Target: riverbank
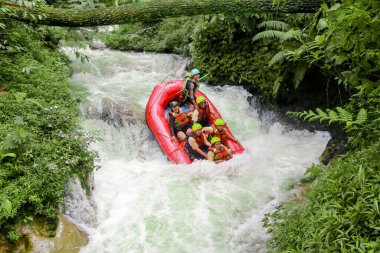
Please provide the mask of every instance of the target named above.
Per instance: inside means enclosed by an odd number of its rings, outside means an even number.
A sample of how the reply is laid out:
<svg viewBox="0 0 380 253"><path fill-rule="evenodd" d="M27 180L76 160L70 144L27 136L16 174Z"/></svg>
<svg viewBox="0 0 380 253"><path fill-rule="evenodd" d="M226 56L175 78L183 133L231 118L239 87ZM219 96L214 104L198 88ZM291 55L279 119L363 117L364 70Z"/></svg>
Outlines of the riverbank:
<svg viewBox="0 0 380 253"><path fill-rule="evenodd" d="M78 103L81 98L72 91L69 82L70 68L68 58L60 52L58 46L49 39L53 32L47 28L42 29L43 34L39 33L31 33L24 25L13 23L6 28L14 32L4 35L12 43L1 51L0 66L1 91L0 96L0 154L0 198L1 202L0 211L0 229L3 236L9 241L10 245L22 239L24 234L20 229L25 224L33 223L34 218L42 217L54 223L58 214L58 210L64 206L63 200L69 178L78 178L82 183L82 188L89 189L85 179L95 168L94 161L96 153L88 150L88 145L93 141L93 137L82 131L78 123Z"/></svg>

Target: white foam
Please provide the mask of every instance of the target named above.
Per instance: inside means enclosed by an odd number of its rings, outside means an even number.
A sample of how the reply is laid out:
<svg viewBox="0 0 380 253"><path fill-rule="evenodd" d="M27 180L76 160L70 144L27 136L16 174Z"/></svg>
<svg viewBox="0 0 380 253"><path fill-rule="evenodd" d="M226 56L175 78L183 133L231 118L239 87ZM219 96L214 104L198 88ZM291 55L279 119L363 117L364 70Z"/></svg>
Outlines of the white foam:
<svg viewBox="0 0 380 253"><path fill-rule="evenodd" d="M87 103L82 104L83 110L93 107L100 111L103 105L102 99L112 100L115 104L126 103L125 107L131 109L136 116L133 120L126 119L123 127L111 125L99 119L83 119L83 126L89 130L98 130L104 140L93 147L99 151L101 169L95 172L95 186L93 198L97 206L97 227L89 230L90 242L81 252L216 252L266 252L265 244L268 237L261 223L264 214L268 212L286 196L289 186L298 180L312 163L316 163L329 138L329 134L322 132L311 133L307 131L285 131L281 124L277 123L265 130L261 125L255 109L251 107L247 100L250 94L240 87L211 87L203 84L200 89L208 95L229 125L232 131L247 150L243 153L222 164L216 165L207 161L196 162L190 165L173 165L166 160L141 117L144 113L145 105L155 84L179 77L187 60L171 55L132 53L123 53L109 50L99 51L84 50L91 60L89 73L73 75L73 83L87 88L90 92Z"/></svg>

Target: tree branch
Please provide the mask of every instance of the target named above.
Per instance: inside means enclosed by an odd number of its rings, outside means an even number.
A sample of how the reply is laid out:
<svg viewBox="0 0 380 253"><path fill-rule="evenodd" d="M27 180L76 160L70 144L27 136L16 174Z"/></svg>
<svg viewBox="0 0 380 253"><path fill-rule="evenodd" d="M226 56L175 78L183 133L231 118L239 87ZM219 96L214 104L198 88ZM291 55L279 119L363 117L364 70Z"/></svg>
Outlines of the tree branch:
<svg viewBox="0 0 380 253"><path fill-rule="evenodd" d="M118 24L138 22L150 22L159 20L164 18L186 16L190 16L222 13L235 15L247 13L265 13L272 12L295 13L311 13L316 11L324 0L287 0L285 4L280 4L279 6L273 5L273 0L162 0L160 1L153 1L145 3L136 3L118 7L106 8L78 9L62 9L50 7L37 7L32 10L26 10L25 8L12 6L12 8L18 8L21 13L25 11L30 14L43 16L42 20L32 21L38 24L53 26L80 27ZM24 18L24 15L18 15L17 20L25 22L31 22L28 18Z"/></svg>

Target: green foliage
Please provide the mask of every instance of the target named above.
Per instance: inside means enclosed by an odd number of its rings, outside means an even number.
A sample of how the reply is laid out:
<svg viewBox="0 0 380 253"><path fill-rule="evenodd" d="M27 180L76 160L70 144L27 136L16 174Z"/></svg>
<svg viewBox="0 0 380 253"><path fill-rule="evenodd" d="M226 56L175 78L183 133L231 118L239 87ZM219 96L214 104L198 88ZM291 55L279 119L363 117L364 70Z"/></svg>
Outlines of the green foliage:
<svg viewBox="0 0 380 253"><path fill-rule="evenodd" d="M7 23L8 33L0 35L10 43L4 50L0 50L0 80L4 91L0 95L0 229L11 240L17 240L19 235L14 225L18 221L28 222L36 215L52 218L56 216L58 207L62 204L68 178L79 177L83 183L86 177L94 168L95 153L88 151L88 144L94 139L82 132L77 122L77 99L71 91L67 79L70 72L66 58L48 38L51 32L38 27L38 32L30 32L30 27L14 23ZM12 50L17 47L22 51Z"/></svg>
<svg viewBox="0 0 380 253"><path fill-rule="evenodd" d="M264 43L260 41L256 43L252 44L252 38L257 31L257 24L262 19L257 15L231 16L218 15L216 16L206 16L197 24L197 28L193 36L193 41L191 45L191 52L194 65L201 69L210 73L209 80L212 83L216 83L222 80L229 80L238 84L243 84L255 90L268 97L272 97L274 89L272 85L279 75L272 75L273 69L276 73L279 69L275 65L272 70L264 63L268 62L273 56L278 47L272 43ZM286 90L278 90L274 93L280 97L285 97ZM275 26L275 24L268 24L265 26ZM283 82L288 81L283 78ZM283 73L287 73L286 69Z"/></svg>
<svg viewBox="0 0 380 253"><path fill-rule="evenodd" d="M295 51L308 35L296 26L300 24L310 24L312 20L312 15L276 16L279 20L273 20L273 15L257 15L227 16L223 15L207 16L198 24L194 34L191 48L192 58L196 66L210 72L210 82L219 82L223 80L228 80L238 84L242 84L267 97L288 102L303 95L300 91L301 84L309 69L305 60L298 60L304 53Z"/></svg>
<svg viewBox="0 0 380 253"><path fill-rule="evenodd" d="M196 18L181 17L183 18L177 18L165 19L160 22L154 23L139 23L122 25L120 28L113 33L105 36L105 41L106 45L114 49L136 51L149 51L158 52L175 53L183 55L189 55L189 44L191 41L191 35L193 32L194 26L196 22Z"/></svg>
<svg viewBox="0 0 380 253"><path fill-rule="evenodd" d="M364 95L368 94L373 90L378 88L380 84L379 77L379 68L373 66L380 66L380 52L379 29L380 22L378 15L380 9L380 5L379 1L357 1L345 0L340 4L336 4L329 8L325 5L322 6L321 11L327 25L319 31L324 38L320 45L323 50L313 50L312 55L314 61L325 60L323 67L329 71L338 74L336 78L339 84L343 84L346 88Z"/></svg>
<svg viewBox="0 0 380 253"><path fill-rule="evenodd" d="M353 125L363 125L367 118L367 111L362 108L358 113L355 120L354 115L341 107L336 107L336 111L329 109L326 110L326 112L317 107L316 112L312 110L301 112L288 112L288 113L304 119L305 120L311 121L319 119L320 122L328 120L330 125L333 122L337 122L344 123L347 128L351 127Z"/></svg>
<svg viewBox="0 0 380 253"><path fill-rule="evenodd" d="M350 154L342 158L327 170L320 166L315 166L309 170L309 180L313 181L307 194L308 201L302 202L295 200L282 204L274 213L266 215L264 224L272 235L270 244L275 252L380 252L380 214L379 210L380 194L379 174L380 164L380 141L368 148L356 153Z"/></svg>
<svg viewBox="0 0 380 253"><path fill-rule="evenodd" d="M7 4L0 4L0 50L6 50L16 52L25 51L25 48L20 45L12 43L12 39L22 35L12 30L8 25L11 24L6 21L15 16L21 16L25 17L30 20L31 23L38 20L40 20L44 17L41 15L36 15L28 13L27 9L31 9L44 4L44 0L37 0L35 1L18 1L16 5L24 8L24 12L17 12L11 7L13 3ZM25 25L26 29L30 30L37 35L43 36L38 29L34 30L29 27L30 26ZM11 40L5 40L5 34L11 32L13 36L7 38Z"/></svg>
<svg viewBox="0 0 380 253"><path fill-rule="evenodd" d="M338 160L333 161L327 170L320 166L314 166L307 171L305 182L313 182L307 194L308 199L305 203L295 200L283 203L275 212L266 216L264 223L272 237L270 244L274 252L380 252L380 213L379 209L380 193L380 141L380 61L379 22L380 1L358 1L344 0L331 6L323 5L316 15L315 24L307 29L307 33L313 35L304 38L303 42L290 50L279 52L272 64L287 64L291 61L303 61L306 66L317 66L323 70L326 75L335 80L334 85L342 87L351 95L347 102L334 110L328 109L324 110L320 109L289 113L309 121L316 120L340 123L348 135L348 142L351 152Z"/></svg>
<svg viewBox="0 0 380 253"><path fill-rule="evenodd" d="M379 132L380 102L380 43L378 39L380 35L378 28L379 23L378 14L380 10L380 3L376 1L356 1L346 0L329 8L324 4L317 15L319 19L315 21L314 29L310 29L310 33L317 33L313 39L306 42L298 48L292 51L287 51L282 58L305 61L310 65L320 65L323 70L336 80L336 85L342 86L352 94L348 104L337 108L338 112L327 110L327 117L320 111L312 112L292 113L310 120L316 119L345 123L345 129L349 134L349 142L352 147L359 148L368 146L374 141L378 140L380 136ZM353 116L355 112L359 114L355 120ZM279 52L278 62L280 62L282 56Z"/></svg>
<svg viewBox="0 0 380 253"><path fill-rule="evenodd" d="M103 36L102 33L101 28L73 28L55 27L51 27L53 28L49 28L53 31L53 36L54 36L53 40L61 43L61 45L75 47L80 47L84 48L88 46L92 39L93 40L99 39Z"/></svg>
<svg viewBox="0 0 380 253"><path fill-rule="evenodd" d="M270 21L265 21L260 23L257 27L257 28L261 29L263 28L272 29L280 31L287 31L291 28L290 27L287 23L280 21L276 20L272 20Z"/></svg>
<svg viewBox="0 0 380 253"><path fill-rule="evenodd" d="M276 29L274 30L268 30L262 31L253 36L252 41L257 41L262 40L267 43L268 40L273 42L274 39L278 40L282 44L288 41L294 41L290 44L287 44L285 48L275 54L269 62L269 66L272 67L275 65L281 64L285 61L289 62L290 61L294 62L293 75L294 75L290 83L294 83L292 89L297 90L303 80L306 73L308 69L308 64L305 64L305 59L303 59L304 54L309 50L309 43L304 43L304 39L308 37L308 35L299 29L295 28L296 29L290 28L291 26L284 22L273 20L265 21L259 24L257 28ZM273 97L277 97L278 91L280 87L279 82L278 84L278 77L273 84ZM289 72L285 72L285 75L289 75Z"/></svg>

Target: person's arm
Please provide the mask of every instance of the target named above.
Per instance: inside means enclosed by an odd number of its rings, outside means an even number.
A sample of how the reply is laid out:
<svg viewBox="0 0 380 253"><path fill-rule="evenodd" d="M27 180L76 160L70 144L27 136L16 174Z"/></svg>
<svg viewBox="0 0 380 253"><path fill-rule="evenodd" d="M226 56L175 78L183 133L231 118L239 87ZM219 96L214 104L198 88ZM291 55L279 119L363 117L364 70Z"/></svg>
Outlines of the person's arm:
<svg viewBox="0 0 380 253"><path fill-rule="evenodd" d="M215 161L213 160L214 154L214 152L210 151L208 151L207 156L207 160L211 161Z"/></svg>
<svg viewBox="0 0 380 253"><path fill-rule="evenodd" d="M169 114L169 122L171 135L171 139L172 141L176 140L176 137L174 129L174 122L175 120L173 116Z"/></svg>
<svg viewBox="0 0 380 253"><path fill-rule="evenodd" d="M221 145L226 149L228 156L226 156L225 160L228 160L232 158L233 157L231 149L227 148L225 145Z"/></svg>
<svg viewBox="0 0 380 253"><path fill-rule="evenodd" d="M195 151L207 159L207 154L201 150L193 137L190 137L189 139L189 143L193 149Z"/></svg>
<svg viewBox="0 0 380 253"><path fill-rule="evenodd" d="M220 118L219 117L214 111L210 105L209 109L210 107L210 113L213 115L214 119Z"/></svg>
<svg viewBox="0 0 380 253"><path fill-rule="evenodd" d="M195 109L193 113L192 118L193 123L196 123L198 119L199 113L198 109Z"/></svg>
<svg viewBox="0 0 380 253"><path fill-rule="evenodd" d="M204 135L205 143L206 146L210 147L212 146L210 142L209 142L207 137L213 132L213 128L211 127L203 127L202 130L202 134Z"/></svg>
<svg viewBox="0 0 380 253"><path fill-rule="evenodd" d="M205 138L204 136L205 140L204 142L207 147L211 147L212 146L210 142L208 141L206 137Z"/></svg>
<svg viewBox="0 0 380 253"><path fill-rule="evenodd" d="M213 128L211 127L203 127L202 130L202 132L206 132L211 133L213 132Z"/></svg>
<svg viewBox="0 0 380 253"><path fill-rule="evenodd" d="M231 139L237 142L238 140L233 136L226 131L226 134L227 138Z"/></svg>
<svg viewBox="0 0 380 253"><path fill-rule="evenodd" d="M230 149L224 145L222 143L222 145L225 149L230 156L232 154L231 149Z"/></svg>

